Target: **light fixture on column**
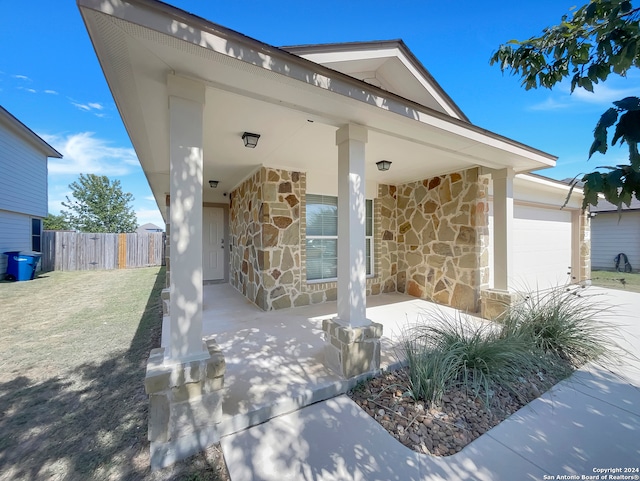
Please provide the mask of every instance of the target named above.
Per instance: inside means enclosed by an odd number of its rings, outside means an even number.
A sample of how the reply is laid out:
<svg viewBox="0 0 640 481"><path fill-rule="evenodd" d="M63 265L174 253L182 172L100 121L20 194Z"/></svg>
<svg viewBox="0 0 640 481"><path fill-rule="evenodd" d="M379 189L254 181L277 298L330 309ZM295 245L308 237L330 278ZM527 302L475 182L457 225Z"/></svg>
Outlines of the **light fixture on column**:
<svg viewBox="0 0 640 481"><path fill-rule="evenodd" d="M209 184L211 188L217 188L219 183L219 181L215 180L209 180Z"/></svg>
<svg viewBox="0 0 640 481"><path fill-rule="evenodd" d="M383 160L376 162L377 167L379 171L388 171L390 168L392 162L387 160Z"/></svg>
<svg viewBox="0 0 640 481"><path fill-rule="evenodd" d="M245 147L250 148L254 148L257 146L258 140L261 136L258 134L248 132L244 132L242 136L242 137Z"/></svg>

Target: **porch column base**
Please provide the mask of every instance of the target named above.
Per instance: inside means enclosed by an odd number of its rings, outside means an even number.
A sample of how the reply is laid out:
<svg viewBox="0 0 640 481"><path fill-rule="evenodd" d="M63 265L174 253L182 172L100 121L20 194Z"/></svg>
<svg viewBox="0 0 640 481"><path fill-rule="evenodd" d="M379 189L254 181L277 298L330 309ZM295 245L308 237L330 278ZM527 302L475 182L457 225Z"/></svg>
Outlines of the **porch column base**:
<svg viewBox="0 0 640 481"><path fill-rule="evenodd" d="M520 295L514 292L495 289L484 289L480 291L481 302L481 318L500 321L508 309L512 306L520 299Z"/></svg>
<svg viewBox="0 0 640 481"><path fill-rule="evenodd" d="M148 433L151 455L151 470L158 470L194 454L219 441L220 436L218 426L222 418L222 406L224 377L226 366L224 356L214 339L204 339L209 355L208 359L168 365L164 364L164 348L153 349L148 359L145 380L145 391L149 396Z"/></svg>
<svg viewBox="0 0 640 481"><path fill-rule="evenodd" d="M352 378L365 373L377 371L380 367L381 348L380 341L383 331L382 324L371 322L367 325L356 327L343 326L333 319L324 319L323 324L323 330L325 334L325 365L347 379Z"/></svg>
<svg viewBox="0 0 640 481"><path fill-rule="evenodd" d="M166 287L168 288L164 288L161 292L161 300L163 312L163 316L169 316L170 314L170 288Z"/></svg>

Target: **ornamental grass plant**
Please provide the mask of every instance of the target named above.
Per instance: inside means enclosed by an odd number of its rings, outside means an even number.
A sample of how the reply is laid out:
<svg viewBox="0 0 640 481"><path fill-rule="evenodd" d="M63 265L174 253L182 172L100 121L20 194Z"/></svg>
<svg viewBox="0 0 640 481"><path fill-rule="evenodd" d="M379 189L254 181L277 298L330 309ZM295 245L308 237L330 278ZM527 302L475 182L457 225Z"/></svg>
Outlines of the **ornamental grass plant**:
<svg viewBox="0 0 640 481"><path fill-rule="evenodd" d="M523 338L549 355L555 355L569 363L575 368L587 362L598 359L602 362L614 358L619 349L614 340L614 330L613 325L600 321L611 309L599 295L584 295L582 288L556 288L549 290L530 293L508 310L503 319L502 336L507 338L515 336Z"/></svg>
<svg viewBox="0 0 640 481"><path fill-rule="evenodd" d="M435 316L425 314L419 322L406 328L400 350L408 365L412 396L433 405L439 405L444 394L451 389L462 389L474 398L481 398L489 408L492 395L498 386L520 399L522 385L533 381L546 390L555 382L568 376L576 368L587 361L613 359L617 350L611 325L600 322L599 317L611 308L595 296L584 296L576 289L557 288L548 291L528 294L523 300L507 310L500 323L483 322L464 315L451 315L441 311Z"/></svg>
<svg viewBox="0 0 640 481"><path fill-rule="evenodd" d="M462 317L454 317L441 313L438 319L419 323L409 329L401 348L408 365L411 385L411 394L414 398L423 400L430 404L439 404L443 396L448 390L462 389L474 398L482 397L486 405L490 405L493 388L497 384L518 397L519 392L518 387L521 379L539 372L553 369L554 365L549 358L526 338L516 334L503 336L502 330L491 324L476 323Z"/></svg>

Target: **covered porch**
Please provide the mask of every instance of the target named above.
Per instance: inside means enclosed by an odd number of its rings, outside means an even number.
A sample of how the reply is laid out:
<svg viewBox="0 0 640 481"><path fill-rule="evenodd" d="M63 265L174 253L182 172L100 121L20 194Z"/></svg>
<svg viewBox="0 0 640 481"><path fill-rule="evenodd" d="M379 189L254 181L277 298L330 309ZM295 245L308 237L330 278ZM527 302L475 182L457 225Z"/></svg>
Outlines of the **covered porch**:
<svg viewBox="0 0 640 481"><path fill-rule="evenodd" d="M324 360L323 320L335 317L338 305L335 300L315 305L271 311L263 311L250 302L230 285L224 283L204 286L203 334L205 338L214 336L225 356L226 366L222 405L222 416L218 432L223 436L263 422L271 418L335 396L352 388L360 378L347 379L326 367ZM401 293L390 293L368 297L367 302L367 319L383 325L384 334L382 338L380 370L397 368L403 360L398 346L404 329L420 321L428 322L444 314L457 317L461 313L453 308L439 305ZM479 318L469 317L470 322L486 322Z"/></svg>

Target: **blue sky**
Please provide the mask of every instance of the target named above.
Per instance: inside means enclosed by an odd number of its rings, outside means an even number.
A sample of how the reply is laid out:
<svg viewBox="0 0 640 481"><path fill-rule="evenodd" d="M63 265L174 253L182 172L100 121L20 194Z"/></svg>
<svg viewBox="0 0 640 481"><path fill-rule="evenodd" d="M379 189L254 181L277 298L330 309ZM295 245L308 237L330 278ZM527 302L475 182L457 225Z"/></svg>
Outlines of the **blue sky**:
<svg viewBox="0 0 640 481"><path fill-rule="evenodd" d="M576 2L572 0L468 1L448 2L428 0L416 1L267 1L221 2L189 0L172 0L173 5L274 46L337 42L402 39L474 124L558 156L558 167L540 173L559 179L590 171L602 164L609 165L626 161L625 149L613 148L607 156L586 161L592 131L600 115L613 101L626 96L640 94L640 71L632 71L627 78L612 77L593 94L579 90L570 95L568 85L559 85L553 90L524 91L517 78L502 74L498 68L489 66L488 59L499 45L513 38L524 39L539 33L543 27L556 23ZM2 2L4 25L0 32L0 104L64 154L65 159L49 161L49 210L58 214L71 182L81 173L103 174L120 180L125 191L133 193L139 222L161 223L161 219L104 78L74 0Z"/></svg>

